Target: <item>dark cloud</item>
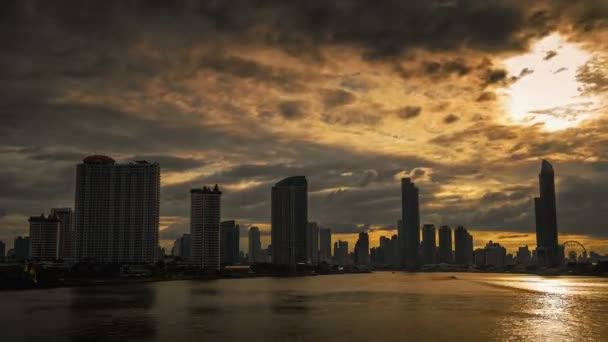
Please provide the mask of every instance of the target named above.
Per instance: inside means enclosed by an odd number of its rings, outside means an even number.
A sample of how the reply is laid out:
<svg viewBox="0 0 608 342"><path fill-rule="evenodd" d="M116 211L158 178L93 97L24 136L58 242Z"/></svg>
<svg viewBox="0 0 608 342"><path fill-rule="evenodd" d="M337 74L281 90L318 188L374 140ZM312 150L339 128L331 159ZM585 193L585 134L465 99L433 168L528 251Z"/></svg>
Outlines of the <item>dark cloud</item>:
<svg viewBox="0 0 608 342"><path fill-rule="evenodd" d="M543 60L549 60L557 56L557 52L553 50L549 50L551 51L547 51L544 57L543 56Z"/></svg>
<svg viewBox="0 0 608 342"><path fill-rule="evenodd" d="M453 114L448 114L450 115L445 116L443 120L444 123L447 124L451 124L456 122L460 120L460 119L457 115Z"/></svg>
<svg viewBox="0 0 608 342"><path fill-rule="evenodd" d="M278 104L279 111L283 118L290 120L295 120L303 118L306 114L306 109L307 103L303 101L285 101Z"/></svg>
<svg viewBox="0 0 608 342"><path fill-rule="evenodd" d="M476 100L477 102L481 102L492 101L496 100L496 94L493 92L486 91L481 93Z"/></svg>
<svg viewBox="0 0 608 342"><path fill-rule="evenodd" d="M323 102L326 108L331 108L351 104L356 101L356 97L353 93L340 89L327 89L322 91Z"/></svg>
<svg viewBox="0 0 608 342"><path fill-rule="evenodd" d="M498 70L490 70L486 73L485 80L486 84L490 84L499 83L505 80L507 76L507 72L506 71L501 69L496 69Z"/></svg>
<svg viewBox="0 0 608 342"><path fill-rule="evenodd" d="M160 164L163 171L183 171L202 167L208 164L210 162L207 160L192 158L183 158L174 156L166 155L138 155L128 159L135 160L145 160L151 162L155 162Z"/></svg>
<svg viewBox="0 0 608 342"><path fill-rule="evenodd" d="M406 106L397 112L397 115L401 118L407 120L412 119L419 116L421 114L422 108L423 107L417 106Z"/></svg>

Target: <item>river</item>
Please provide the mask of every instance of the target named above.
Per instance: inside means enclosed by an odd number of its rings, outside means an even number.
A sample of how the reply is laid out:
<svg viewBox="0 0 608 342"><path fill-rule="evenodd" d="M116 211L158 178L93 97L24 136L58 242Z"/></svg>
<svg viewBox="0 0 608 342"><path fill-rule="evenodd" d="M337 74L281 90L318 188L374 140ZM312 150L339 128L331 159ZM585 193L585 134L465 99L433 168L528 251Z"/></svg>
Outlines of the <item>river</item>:
<svg viewBox="0 0 608 342"><path fill-rule="evenodd" d="M429 340L446 341L525 340L608 341L608 279L602 278L525 276L504 274L426 273L375 272L377 273L290 278L260 278L207 281L179 281L107 286L0 292L0 335L4 341L251 341L414 341Z"/></svg>

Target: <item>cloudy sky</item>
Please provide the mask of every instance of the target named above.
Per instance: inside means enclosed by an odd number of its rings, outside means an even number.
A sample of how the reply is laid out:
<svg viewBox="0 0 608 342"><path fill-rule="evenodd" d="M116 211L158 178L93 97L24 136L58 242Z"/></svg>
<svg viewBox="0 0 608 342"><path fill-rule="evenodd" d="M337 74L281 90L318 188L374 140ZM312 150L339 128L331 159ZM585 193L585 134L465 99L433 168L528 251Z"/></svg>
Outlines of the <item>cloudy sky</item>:
<svg viewBox="0 0 608 342"><path fill-rule="evenodd" d="M323 0L39 1L3 0L0 7L0 240L11 241L14 236L27 233L27 217L61 206L73 206L75 166L86 154L107 154L119 160L142 159L159 162L162 168L161 233L164 245L188 229L189 188L218 183L224 188L222 218L259 226L268 233L270 187L283 177L306 174L309 181L309 217L351 241L358 231L371 230L373 246L380 235L391 235L400 214L399 177L411 176L421 190L422 222L466 226L473 231L476 246L496 238L512 249L520 244L535 244L532 196L536 196L540 159L547 158L556 168L560 240L578 239L594 250L608 252L608 4L602 0L503 0L415 0L409 1Z"/></svg>

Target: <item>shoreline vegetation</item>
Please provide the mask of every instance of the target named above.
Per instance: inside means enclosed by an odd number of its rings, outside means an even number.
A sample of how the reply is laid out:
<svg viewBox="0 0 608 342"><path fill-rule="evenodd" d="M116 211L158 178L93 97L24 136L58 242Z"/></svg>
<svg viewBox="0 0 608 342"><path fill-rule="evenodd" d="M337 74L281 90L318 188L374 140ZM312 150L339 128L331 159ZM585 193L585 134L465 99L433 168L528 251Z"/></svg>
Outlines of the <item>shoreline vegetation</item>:
<svg viewBox="0 0 608 342"><path fill-rule="evenodd" d="M608 277L608 262L601 262L597 264L572 264L560 269L549 269L533 267L529 269L506 268L500 269L482 269L453 265L449 267L440 267L440 265L428 265L414 269L404 269L395 267L341 266L322 264L315 266L301 264L294 268L279 267L271 264L259 264L236 266L228 266L219 271L210 272L193 268L187 265L166 265L159 263L152 265L131 265L109 264L104 265L88 263L77 264L69 266L63 263L52 263L36 264L24 263L0 264L0 290L46 289L64 287L82 287L131 284L154 282L188 280L198 280L205 281L221 279L236 279L266 277L297 277L370 273L377 271L419 273L479 273L512 274L551 276L589 276Z"/></svg>

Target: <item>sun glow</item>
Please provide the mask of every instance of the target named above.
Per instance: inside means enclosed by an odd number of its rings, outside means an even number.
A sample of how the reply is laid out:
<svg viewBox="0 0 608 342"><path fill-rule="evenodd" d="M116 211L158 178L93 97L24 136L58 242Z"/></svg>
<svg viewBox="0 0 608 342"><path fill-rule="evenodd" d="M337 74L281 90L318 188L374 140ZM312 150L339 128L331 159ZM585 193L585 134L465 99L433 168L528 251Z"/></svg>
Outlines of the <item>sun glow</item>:
<svg viewBox="0 0 608 342"><path fill-rule="evenodd" d="M598 98L583 93L584 84L577 79L577 71L594 57L590 52L584 50L575 44L566 42L560 34L553 34L535 43L529 53L513 57L504 62L508 72L516 77L508 88L498 91L504 95L510 122L529 125L542 124L547 131L555 131L577 126L583 121L592 118L596 113L600 102Z"/></svg>

